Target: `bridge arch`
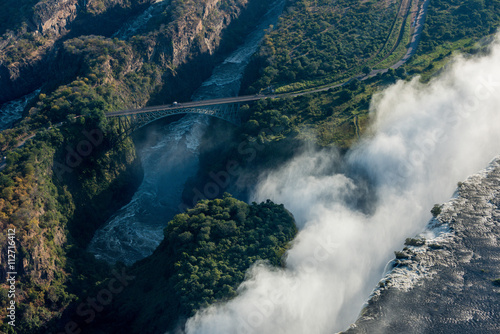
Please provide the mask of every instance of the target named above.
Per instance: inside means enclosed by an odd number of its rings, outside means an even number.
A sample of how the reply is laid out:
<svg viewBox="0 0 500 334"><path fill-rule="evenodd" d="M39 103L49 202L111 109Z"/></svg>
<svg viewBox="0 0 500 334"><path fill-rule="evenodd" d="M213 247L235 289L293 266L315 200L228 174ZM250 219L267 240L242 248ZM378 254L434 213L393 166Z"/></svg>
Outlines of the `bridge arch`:
<svg viewBox="0 0 500 334"><path fill-rule="evenodd" d="M206 115L224 120L234 125L239 126L241 125L241 120L239 110L239 103L233 103L231 104L223 104L203 106L193 106L183 107L182 105L153 107L135 110L108 113L105 117L112 118L118 118L118 125L127 136L139 129L157 120L170 116L184 114L193 114Z"/></svg>

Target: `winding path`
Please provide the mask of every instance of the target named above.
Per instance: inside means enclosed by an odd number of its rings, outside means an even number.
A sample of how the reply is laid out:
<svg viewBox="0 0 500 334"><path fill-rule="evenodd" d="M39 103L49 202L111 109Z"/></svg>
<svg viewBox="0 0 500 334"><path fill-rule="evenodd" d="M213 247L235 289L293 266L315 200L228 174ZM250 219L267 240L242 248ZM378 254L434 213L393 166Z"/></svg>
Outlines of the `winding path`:
<svg viewBox="0 0 500 334"><path fill-rule="evenodd" d="M403 58L399 60L396 64L395 64L390 67L394 69L398 68L408 61L416 52L421 36L424 26L425 19L427 12L427 10L430 0L424 0L422 4L418 14L415 20L414 32L413 32L410 43L408 47L407 52Z"/></svg>

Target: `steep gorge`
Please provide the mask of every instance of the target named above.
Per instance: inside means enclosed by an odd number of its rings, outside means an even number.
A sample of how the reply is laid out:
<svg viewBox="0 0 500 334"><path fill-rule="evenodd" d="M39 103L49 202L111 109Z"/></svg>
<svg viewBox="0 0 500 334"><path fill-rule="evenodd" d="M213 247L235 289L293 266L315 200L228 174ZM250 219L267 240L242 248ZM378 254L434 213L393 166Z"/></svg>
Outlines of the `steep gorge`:
<svg viewBox="0 0 500 334"><path fill-rule="evenodd" d="M3 228L16 227L19 277L18 317L23 319L16 330L20 333L45 332L45 326L57 320L71 303L79 300L81 294L94 291L96 284L109 272L109 268L94 261L82 248L97 227L109 217L115 209L127 201L140 173L134 146L130 138L116 145L117 129L102 116L106 110L145 105L163 87L178 85L182 80L177 68L198 75L189 85L182 85L187 96L196 88L196 83L209 74L221 45L223 33L240 15L258 15L259 9L265 7L262 1L255 1L253 8L244 1L226 2L220 1L192 2L174 1L156 4L157 15L136 32L122 40L108 38L121 27L116 25L99 36L82 34L84 26L120 10L130 13L121 19L138 16L134 9L144 9L150 2L88 1L84 10L79 2L71 1L44 1L35 6L35 12L23 27L4 33L0 51L0 83L2 90L0 101L4 102L42 85L42 93L27 108L24 119L12 129L3 132L2 140L15 141L17 134L32 128L45 128L48 122L68 122L64 126L47 131L26 142L23 147L8 153L7 168L1 172L0 216ZM104 136L103 142L93 148L92 155L70 170L64 168L69 148L74 148L86 138L82 133L100 129ZM67 115L79 115L78 121L68 121ZM234 29L244 29L245 24L238 23ZM197 58L212 60L202 64ZM204 72L195 71L204 64ZM1 239L3 249L7 240ZM65 172L60 178L61 166ZM8 300L1 298L2 306ZM6 287L2 286L2 297Z"/></svg>
<svg viewBox="0 0 500 334"><path fill-rule="evenodd" d="M249 5L247 0L226 2L215 0L199 2L136 0L93 1L71 0L62 1L51 0L38 2L34 7L32 15L25 18L25 22L21 27L14 30L7 30L0 40L0 104L27 94L51 81L62 83L69 82L77 72L64 70L77 68L82 65L66 57L63 42L72 38L93 35L100 35L110 37L121 29L125 23L133 21L146 10L153 9L155 16L138 34L134 34L130 44L136 46L139 52L137 56L147 62L152 61L174 77L177 68L201 54L212 55L217 52L224 31L242 12Z"/></svg>

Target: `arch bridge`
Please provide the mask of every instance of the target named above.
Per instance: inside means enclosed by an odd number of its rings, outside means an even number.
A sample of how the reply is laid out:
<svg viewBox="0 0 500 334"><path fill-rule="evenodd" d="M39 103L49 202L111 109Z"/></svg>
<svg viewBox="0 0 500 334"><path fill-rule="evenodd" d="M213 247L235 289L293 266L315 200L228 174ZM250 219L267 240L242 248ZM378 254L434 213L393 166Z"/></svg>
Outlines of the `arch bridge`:
<svg viewBox="0 0 500 334"><path fill-rule="evenodd" d="M170 116L180 114L198 114L207 115L225 120L237 126L241 125L240 111L239 109L240 103L256 101L267 98L276 98L276 95L249 95L229 98L215 99L182 103L176 103L168 105L153 106L140 109L135 109L111 112L107 113L106 117L110 118L114 117L118 118L118 122L124 133L128 135L137 130L159 119Z"/></svg>

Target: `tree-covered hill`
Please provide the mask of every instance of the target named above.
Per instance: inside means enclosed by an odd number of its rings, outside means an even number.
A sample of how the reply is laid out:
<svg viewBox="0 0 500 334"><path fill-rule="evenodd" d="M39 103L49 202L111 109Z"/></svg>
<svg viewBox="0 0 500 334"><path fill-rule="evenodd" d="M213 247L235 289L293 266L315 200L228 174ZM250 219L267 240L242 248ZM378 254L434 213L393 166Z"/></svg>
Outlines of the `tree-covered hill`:
<svg viewBox="0 0 500 334"><path fill-rule="evenodd" d="M23 333L46 332L46 325L65 325L82 300L99 292L111 269L106 265L97 262L83 249L95 230L119 207L128 200L140 180L141 172L132 140L121 140L118 127L103 116L108 111L187 99L212 69L221 54L232 49L240 41L269 3L262 0L205 1L179 0L166 1L156 7L151 19L140 29L126 36L114 35L130 19L136 18L153 1L143 0L18 0L0 1L0 101L4 102L41 88L41 92L27 107L22 121L0 134L0 157L7 156L0 164L0 225L3 230L16 229L18 284L18 325L15 329L5 324L8 286L5 282L6 270L0 271L0 331ZM261 258L279 266L284 249L295 233L292 217L282 208L271 203L249 205L227 198L203 203L172 221L166 231L166 240L153 256L134 267L134 275L147 276L147 283L134 282L130 290L117 297L121 301L93 329L106 333L121 330L111 319L115 316L138 331L151 323L151 330L173 326L178 316L189 316L198 308L231 297L250 265ZM248 168L237 146L243 142L262 155L252 161L255 170L286 156L297 147L295 139L307 139L322 145L351 146L367 127L370 98L385 85L418 73L426 80L445 65L455 50L475 52L474 46L478 40L495 32L500 22L500 0L431 0L418 54L401 68L365 81L351 80L344 86L300 97L261 102L242 107L247 122L222 144L227 149L212 155L218 159L202 166L202 179L233 158ZM365 68L392 61L391 52L405 45L410 29L410 11L422 1L378 0L288 0L284 14L274 29L269 32L247 71L243 93L255 93L272 86L283 91L346 82ZM96 131L101 131L102 139L85 158L69 168L67 155ZM7 240L3 233L0 243L2 254L6 254ZM173 296L172 301L165 301L157 291Z"/></svg>
<svg viewBox="0 0 500 334"><path fill-rule="evenodd" d="M366 127L371 96L388 84L420 73L423 79L428 79L449 61L455 50L465 52L477 52L475 45L481 38L495 33L500 24L500 1L462 0L433 0L429 2L423 31L417 52L404 66L397 69L388 68L404 55L413 24L413 13L422 5L424 1L370 1L290 0L276 28L267 34L263 44L248 68L245 78L244 93L265 92L271 88L278 92L325 87L346 83L345 85L306 96L258 103L249 106L244 133L250 141L256 140L261 143L292 137L311 139L321 145L335 145L347 148L359 137ZM381 66L390 70L369 80L361 81L352 78ZM392 45L399 34L401 41L395 48L387 48ZM400 13L410 13L405 18ZM406 7L409 12L401 10Z"/></svg>
<svg viewBox="0 0 500 334"><path fill-rule="evenodd" d="M293 217L283 206L270 202L247 204L226 194L222 199L200 201L195 207L182 214L177 215L165 228L165 238L153 255L136 264L128 271L128 275L140 278L132 281L113 301L113 309L85 330L86 333L159 333L173 328L179 319L184 319L193 315L199 309L233 297L248 268L257 261L262 260L273 266L281 266L284 254L297 231Z"/></svg>
<svg viewBox="0 0 500 334"><path fill-rule="evenodd" d="M302 0L292 0L287 2L287 9L280 19L276 29L267 35L259 52L248 69L246 83L249 87L248 92L252 93L272 85L280 85L305 81L322 79L335 81L335 77L343 77L352 73L353 69L363 66L381 52L392 29L399 10L400 1L342 1L320 0L316 1Z"/></svg>
<svg viewBox="0 0 500 334"><path fill-rule="evenodd" d="M209 2L169 1L157 6L154 18L138 31L121 38L111 38L112 34L140 14L151 1L133 0L57 1L53 0L21 1L13 6L13 1L1 2L0 8L19 8L20 12L2 11L0 17L4 19L0 25L0 102L19 96L41 86L41 91L26 107L22 120L0 133L0 157L6 156L0 166L0 226L4 232L11 228L16 230L17 308L17 327L8 325L5 317L9 300L5 266L0 271L0 331L22 333L47 333L46 326L58 322L68 308L78 304L84 297L97 291L99 282L106 278L111 268L96 261L84 250L96 229L129 200L140 182L142 173L132 140L121 135L118 126L104 117L106 111L143 106L152 100L164 102L177 94L186 99L210 73L223 49L230 50L240 41L238 35L245 34L249 27L247 22L265 10L266 4L262 1L215 1ZM6 263L7 243L6 234L1 234L2 263ZM226 32L234 37L224 39ZM245 21L236 21L242 14Z"/></svg>
<svg viewBox="0 0 500 334"><path fill-rule="evenodd" d="M496 0L487 1L481 0L469 0L465 1L451 0L433 0L430 5L422 38L419 48L419 53L423 54L427 53L443 43L457 41L464 38L474 38L478 39L486 35L495 33L500 25L500 1Z"/></svg>

